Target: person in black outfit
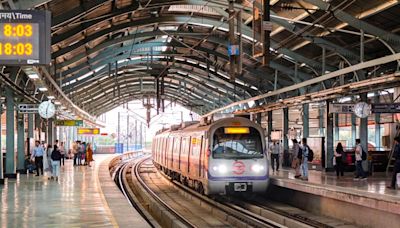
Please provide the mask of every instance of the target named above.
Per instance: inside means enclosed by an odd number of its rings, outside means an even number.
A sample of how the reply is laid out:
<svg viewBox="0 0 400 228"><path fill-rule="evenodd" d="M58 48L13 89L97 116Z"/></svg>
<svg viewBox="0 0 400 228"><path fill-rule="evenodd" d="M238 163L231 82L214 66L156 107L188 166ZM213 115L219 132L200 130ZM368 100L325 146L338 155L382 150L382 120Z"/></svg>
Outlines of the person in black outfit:
<svg viewBox="0 0 400 228"><path fill-rule="evenodd" d="M400 173L400 137L394 137L395 145L393 157L395 158L395 162L393 172L391 184L390 186L386 186L391 189L396 189L396 184L397 174Z"/></svg>
<svg viewBox="0 0 400 228"><path fill-rule="evenodd" d="M336 164L336 170L337 178L339 178L339 174L340 172L341 176L344 176L344 166L343 161L345 157L345 155L342 144L340 142L337 144L336 151L334 153Z"/></svg>

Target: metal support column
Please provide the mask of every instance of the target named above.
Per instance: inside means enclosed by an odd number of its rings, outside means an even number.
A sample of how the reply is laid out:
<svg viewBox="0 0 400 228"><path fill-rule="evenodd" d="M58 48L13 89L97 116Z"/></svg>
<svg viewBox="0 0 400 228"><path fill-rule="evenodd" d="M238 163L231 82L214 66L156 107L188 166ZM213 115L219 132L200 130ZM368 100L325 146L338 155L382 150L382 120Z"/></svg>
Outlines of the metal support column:
<svg viewBox="0 0 400 228"><path fill-rule="evenodd" d="M135 120L135 131L134 142L135 144L134 145L136 150L137 146L137 140L138 142L137 137L138 133L137 132L138 129L137 124L137 120Z"/></svg>
<svg viewBox="0 0 400 228"><path fill-rule="evenodd" d="M127 134L126 140L127 138L126 145L126 151L129 151L129 137L130 139L129 135L130 137L129 131L130 127L129 126L129 113L127 116L127 123L126 136Z"/></svg>
<svg viewBox="0 0 400 228"><path fill-rule="evenodd" d="M381 114L377 113L375 115L375 144L378 151L381 146L381 135L380 128L381 130L380 121L380 115ZM380 101L379 93L376 93L374 103L379 103Z"/></svg>
<svg viewBox="0 0 400 228"><path fill-rule="evenodd" d="M236 61L237 67L237 74L241 75L242 73L243 56L245 56L241 53L243 53L242 36L242 13L240 9L237 13L237 33L239 34L238 36L239 54L239 56L237 56L237 63Z"/></svg>
<svg viewBox="0 0 400 228"><path fill-rule="evenodd" d="M28 133L27 138L34 138L34 114L30 114L26 115L28 116Z"/></svg>
<svg viewBox="0 0 400 228"><path fill-rule="evenodd" d="M16 178L15 159L15 131L14 133L15 126L15 122L14 99L14 95L11 89L7 87L5 91L6 99L6 152L5 177L12 178Z"/></svg>
<svg viewBox="0 0 400 228"><path fill-rule="evenodd" d="M319 134L322 138L325 134L324 133L324 119L325 111L323 107L319 107Z"/></svg>
<svg viewBox="0 0 400 228"><path fill-rule="evenodd" d="M357 123L356 119L356 115L355 114L351 114L351 137L352 135L351 140L351 144L349 145L355 146L355 141L357 137L357 133L356 129L357 129L356 123Z"/></svg>
<svg viewBox="0 0 400 228"><path fill-rule="evenodd" d="M53 124L51 119L48 119L47 122L47 144L52 145L52 147L54 142L53 138L54 134L53 133L54 128L53 130Z"/></svg>
<svg viewBox="0 0 400 228"><path fill-rule="evenodd" d="M270 38L271 28L265 28L267 27L266 25L270 23L270 0L264 0L263 3L263 30L264 34L263 51L263 65L268 66L269 66L270 60Z"/></svg>
<svg viewBox="0 0 400 228"><path fill-rule="evenodd" d="M268 123L267 121L268 125L267 130L268 143L271 143L272 140L271 139L272 125L273 127L272 120L272 111L268 111L267 114L267 119Z"/></svg>
<svg viewBox="0 0 400 228"><path fill-rule="evenodd" d="M287 138L289 127L289 109L287 108L283 108L283 140L283 149L288 151L289 150L288 137Z"/></svg>
<svg viewBox="0 0 400 228"><path fill-rule="evenodd" d="M17 117L17 172L22 173L26 173L25 170L25 141L24 122L24 115L22 114L18 114Z"/></svg>
<svg viewBox="0 0 400 228"><path fill-rule="evenodd" d="M0 184L4 184L3 166L3 159L2 142L1 144L2 140L2 117L1 119L3 112L2 107L2 103L0 103Z"/></svg>
<svg viewBox="0 0 400 228"><path fill-rule="evenodd" d="M364 118L361 118L360 121L360 135L361 145L367 154L368 154L368 117ZM361 101L367 102L367 93L362 93L364 94L360 94ZM364 170L367 171L366 166L365 168L363 163Z"/></svg>
<svg viewBox="0 0 400 228"><path fill-rule="evenodd" d="M308 104L303 104L303 114L302 118L303 128L303 138L308 138L309 136L309 104L307 103Z"/></svg>
<svg viewBox="0 0 400 228"><path fill-rule="evenodd" d="M360 30L360 62L364 62L364 40L365 36L364 35L364 31L362 30Z"/></svg>
<svg viewBox="0 0 400 228"><path fill-rule="evenodd" d="M325 47L322 47L322 70L321 75L324 75L326 71L326 51Z"/></svg>
<svg viewBox="0 0 400 228"><path fill-rule="evenodd" d="M336 143L335 142L339 140L339 115L338 113L334 113L334 138L333 142L335 147Z"/></svg>
<svg viewBox="0 0 400 228"><path fill-rule="evenodd" d="M229 28L229 44L231 49L233 49L233 44L234 45L236 45L235 30L235 17L234 2L236 2L232 0L228 0L229 4L229 11L228 9L229 17L229 22L228 20ZM229 74L231 83L232 82L234 82L236 77L236 67L235 65L236 61L236 57L234 53L228 53L229 55L229 63L230 67ZM233 50L231 51L234 52Z"/></svg>
<svg viewBox="0 0 400 228"><path fill-rule="evenodd" d="M334 127L334 118L333 113L329 113L329 101L327 101L326 104L326 110L325 114L326 118L326 129L325 140L326 144L325 149L325 154L322 155L322 167L327 171L333 169L333 163L332 159L334 155Z"/></svg>
<svg viewBox="0 0 400 228"><path fill-rule="evenodd" d="M120 112L118 112L118 118L117 133L117 142L119 145L120 141Z"/></svg>

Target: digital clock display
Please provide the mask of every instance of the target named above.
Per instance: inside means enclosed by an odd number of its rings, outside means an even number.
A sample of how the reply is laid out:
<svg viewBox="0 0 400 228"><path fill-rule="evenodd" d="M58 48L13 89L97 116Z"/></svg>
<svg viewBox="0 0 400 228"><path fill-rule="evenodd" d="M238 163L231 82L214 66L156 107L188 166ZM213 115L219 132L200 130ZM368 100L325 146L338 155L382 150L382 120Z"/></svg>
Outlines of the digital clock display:
<svg viewBox="0 0 400 228"><path fill-rule="evenodd" d="M50 63L51 51L50 47L51 39L51 33L50 28L51 24L50 20L51 16L50 12L39 10L0 10L0 65L26 65L30 64L41 65Z"/></svg>
<svg viewBox="0 0 400 228"><path fill-rule="evenodd" d="M2 59L9 59L11 60L16 58L23 59L39 59L39 51L34 49L39 47L39 41L38 37L39 29L37 23L30 23L32 24L24 23L0 23L0 55Z"/></svg>

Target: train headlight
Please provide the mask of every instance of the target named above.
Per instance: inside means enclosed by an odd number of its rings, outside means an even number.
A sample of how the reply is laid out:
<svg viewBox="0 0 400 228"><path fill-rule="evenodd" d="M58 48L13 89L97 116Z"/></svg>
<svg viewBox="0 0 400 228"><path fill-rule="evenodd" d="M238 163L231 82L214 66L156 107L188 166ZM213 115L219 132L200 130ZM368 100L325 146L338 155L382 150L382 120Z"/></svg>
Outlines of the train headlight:
<svg viewBox="0 0 400 228"><path fill-rule="evenodd" d="M251 167L251 170L256 173L258 173L262 171L263 169L264 171L264 166L263 165L255 164Z"/></svg>
<svg viewBox="0 0 400 228"><path fill-rule="evenodd" d="M228 170L226 166L224 165L217 165L219 166L214 166L213 169L214 171L218 171L220 174L224 174L227 173Z"/></svg>

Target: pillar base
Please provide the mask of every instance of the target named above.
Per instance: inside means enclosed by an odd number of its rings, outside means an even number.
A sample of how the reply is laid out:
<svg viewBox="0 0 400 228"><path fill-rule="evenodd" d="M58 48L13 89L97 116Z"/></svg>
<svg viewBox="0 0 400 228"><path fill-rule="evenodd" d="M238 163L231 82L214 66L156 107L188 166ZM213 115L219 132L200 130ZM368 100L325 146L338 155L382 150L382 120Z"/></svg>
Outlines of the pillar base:
<svg viewBox="0 0 400 228"><path fill-rule="evenodd" d="M25 169L19 169L15 171L18 173L21 174L27 174L27 170Z"/></svg>
<svg viewBox="0 0 400 228"><path fill-rule="evenodd" d="M0 184L4 184L5 180L4 182L4 179L0 179Z"/></svg>
<svg viewBox="0 0 400 228"><path fill-rule="evenodd" d="M15 179L17 178L17 174L16 173L14 174L4 174L5 179L6 178Z"/></svg>

